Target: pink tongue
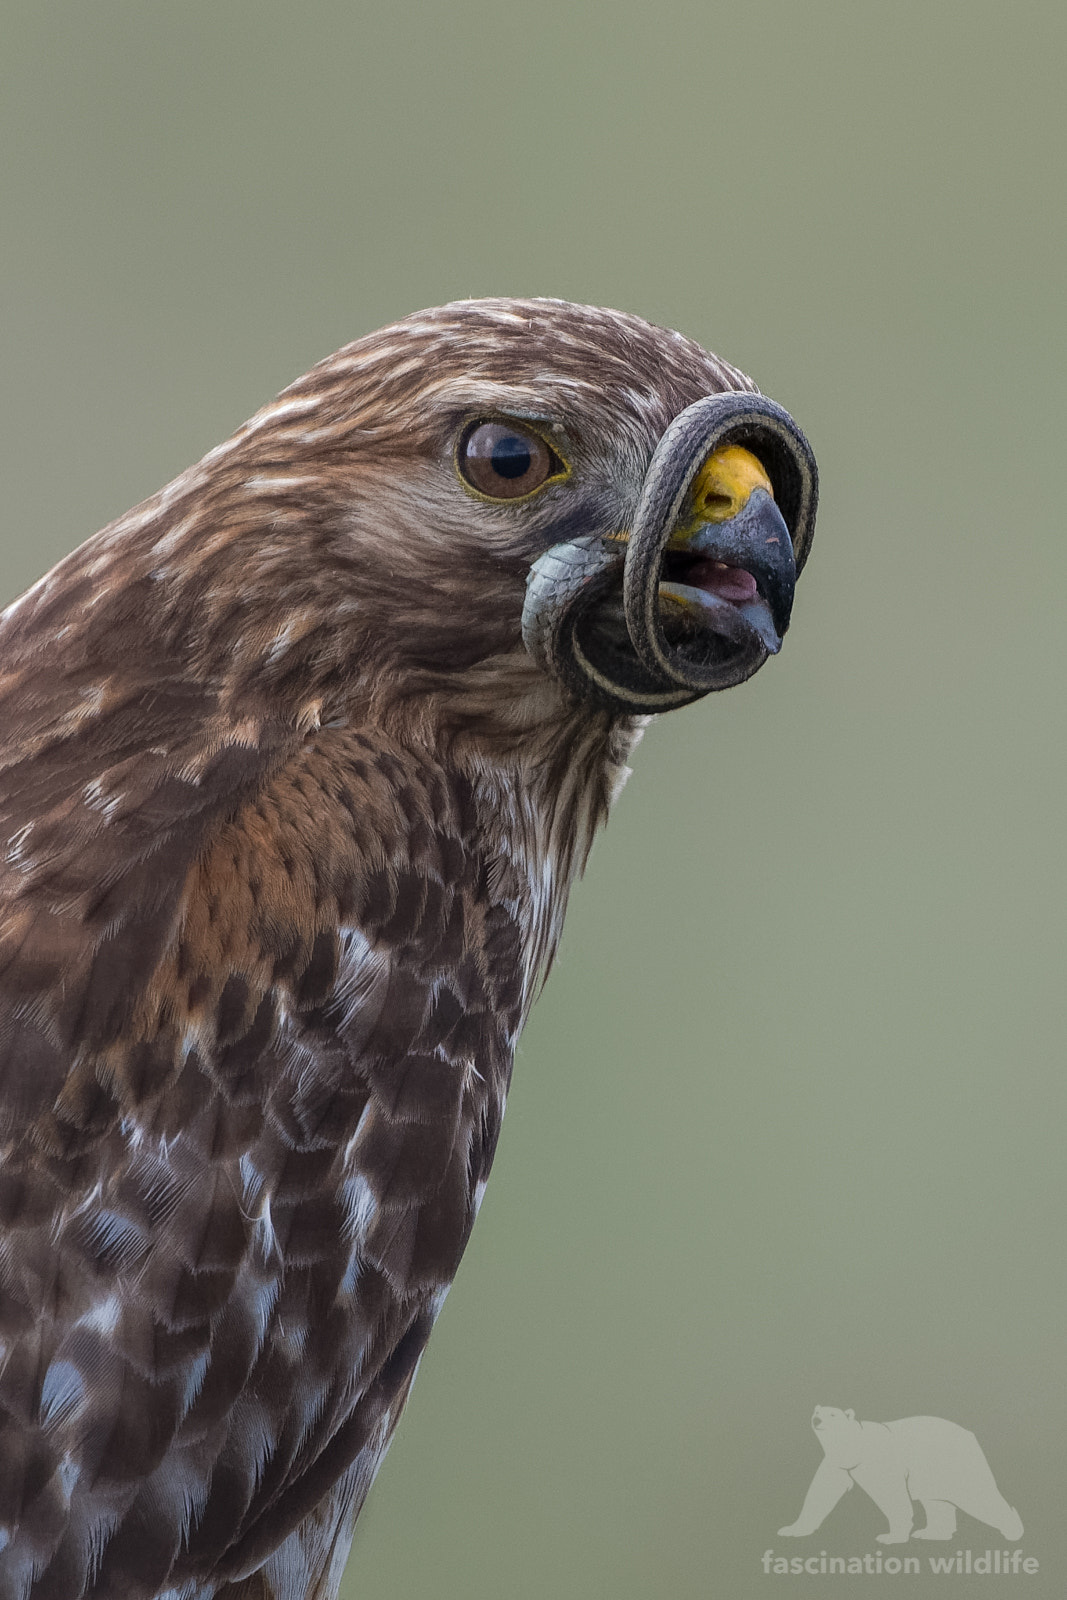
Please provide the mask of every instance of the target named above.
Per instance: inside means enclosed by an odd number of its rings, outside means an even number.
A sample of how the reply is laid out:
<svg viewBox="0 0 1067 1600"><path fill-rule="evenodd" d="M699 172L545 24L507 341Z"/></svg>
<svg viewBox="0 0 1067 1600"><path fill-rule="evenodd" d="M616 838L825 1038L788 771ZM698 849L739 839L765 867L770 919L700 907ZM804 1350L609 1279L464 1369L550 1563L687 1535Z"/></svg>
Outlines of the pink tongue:
<svg viewBox="0 0 1067 1600"><path fill-rule="evenodd" d="M686 570L683 581L687 586L699 588L720 598L734 602L743 603L757 598L757 586L754 577L745 570L712 560L700 560Z"/></svg>

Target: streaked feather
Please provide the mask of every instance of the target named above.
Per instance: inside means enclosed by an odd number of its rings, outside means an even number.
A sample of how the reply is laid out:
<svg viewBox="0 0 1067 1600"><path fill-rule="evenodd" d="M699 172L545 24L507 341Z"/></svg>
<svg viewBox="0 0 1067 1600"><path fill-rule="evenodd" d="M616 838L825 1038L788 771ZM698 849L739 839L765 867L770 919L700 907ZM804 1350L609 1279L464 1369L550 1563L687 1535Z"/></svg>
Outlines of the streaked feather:
<svg viewBox="0 0 1067 1600"><path fill-rule="evenodd" d="M325 360L186 474L73 553L0 618L0 1508L0 1599L275 1600L335 1596L354 1522L389 1440L470 1229L493 1159L518 1033L559 938L569 890L622 779L639 722L573 703L525 655L519 629L526 570L562 529L625 526L654 445L670 418L699 395L749 381L687 340L621 314L551 302L468 302L408 319ZM583 492L523 520L465 494L452 473L449 441L470 411L556 417L586 462Z"/></svg>

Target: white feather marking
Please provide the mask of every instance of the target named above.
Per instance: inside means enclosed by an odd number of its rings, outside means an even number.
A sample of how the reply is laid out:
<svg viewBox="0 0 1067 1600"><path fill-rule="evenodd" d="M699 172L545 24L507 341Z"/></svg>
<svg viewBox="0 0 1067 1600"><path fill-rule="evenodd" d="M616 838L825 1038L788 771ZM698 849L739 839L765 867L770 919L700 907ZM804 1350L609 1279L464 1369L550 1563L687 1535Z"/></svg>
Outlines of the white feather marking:
<svg viewBox="0 0 1067 1600"><path fill-rule="evenodd" d="M358 928L346 925L339 930L339 952L337 976L334 994L334 1004L339 1010L337 1027L341 1032L365 1003L376 984L383 983L391 969L392 962L388 952L372 949L364 933Z"/></svg>
<svg viewBox="0 0 1067 1600"><path fill-rule="evenodd" d="M99 1178L90 1191L83 1195L82 1199L67 1212L54 1220L51 1229L53 1245L70 1221L97 1208L103 1195L103 1181Z"/></svg>
<svg viewBox="0 0 1067 1600"><path fill-rule="evenodd" d="M257 475L246 479L244 487L253 493L272 493L292 489L304 488L315 485L319 480L309 476Z"/></svg>
<svg viewBox="0 0 1067 1600"><path fill-rule="evenodd" d="M305 429L291 430L290 437L301 444L315 444L323 440L336 436L346 429L335 424L333 425Z"/></svg>
<svg viewBox="0 0 1067 1600"><path fill-rule="evenodd" d="M186 537L199 525L196 517L187 517L178 521L154 542L151 553L155 563L161 563L166 561L177 553ZM157 566L152 576L164 576L167 574Z"/></svg>
<svg viewBox="0 0 1067 1600"><path fill-rule="evenodd" d="M241 431L245 435L257 431L263 427L274 423L286 416L298 415L314 409L321 403L318 393L304 396L291 396L286 399L280 398L262 409L249 420Z"/></svg>
<svg viewBox="0 0 1067 1600"><path fill-rule="evenodd" d="M85 1313L75 1321L73 1327L85 1327L104 1334L112 1334L118 1324L122 1309L122 1300L117 1294L113 1294L95 1305L90 1311Z"/></svg>
<svg viewBox="0 0 1067 1600"><path fill-rule="evenodd" d="M132 1117L127 1116L120 1119L119 1128L120 1134L130 1151L138 1151L145 1142L145 1131Z"/></svg>
<svg viewBox="0 0 1067 1600"><path fill-rule="evenodd" d="M31 820L9 838L6 853L6 860L10 866L17 868L29 863L31 859L26 852L24 847L32 832L35 823Z"/></svg>
<svg viewBox="0 0 1067 1600"><path fill-rule="evenodd" d="M366 1177L361 1173L357 1173L343 1182L341 1193L345 1213L344 1236L355 1244L363 1241L378 1212L378 1201Z"/></svg>
<svg viewBox="0 0 1067 1600"><path fill-rule="evenodd" d="M280 1294L282 1280L280 1274L273 1276L256 1287L250 1299L250 1307L255 1321L257 1342L261 1345Z"/></svg>
<svg viewBox="0 0 1067 1600"><path fill-rule="evenodd" d="M256 1216L256 1206L265 1181L264 1174L257 1169L249 1155L245 1153L240 1157L239 1167L242 1184L242 1207L249 1220L254 1220Z"/></svg>
<svg viewBox="0 0 1067 1600"><path fill-rule="evenodd" d="M192 1364L187 1375L182 1395L182 1414L184 1415L194 1403L200 1392L210 1364L210 1352L204 1351Z"/></svg>
<svg viewBox="0 0 1067 1600"><path fill-rule="evenodd" d="M358 1246L350 1250L344 1273L338 1287L338 1297L348 1297L354 1293L362 1274L362 1260Z"/></svg>
<svg viewBox="0 0 1067 1600"><path fill-rule="evenodd" d="M42 1382L40 1402L40 1423L46 1430L57 1426L68 1420L83 1405L85 1398L85 1383L81 1372L75 1364L66 1360L57 1360L47 1368Z"/></svg>
<svg viewBox="0 0 1067 1600"><path fill-rule="evenodd" d="M361 1135L374 1116L373 1103L369 1099L362 1112L356 1127L345 1148L343 1161L346 1169L352 1166L355 1156L355 1152Z"/></svg>
<svg viewBox="0 0 1067 1600"><path fill-rule="evenodd" d="M83 787L82 796L85 803L88 808L99 813L109 820L122 802L123 796L121 792L109 792L103 785L102 779L98 778L92 780Z"/></svg>
<svg viewBox="0 0 1067 1600"><path fill-rule="evenodd" d="M477 1068L474 1059L470 1058L464 1064L464 1090L470 1090L475 1084L484 1083L484 1076ZM442 1047L438 1047L437 1053L443 1061L449 1060Z"/></svg>
<svg viewBox="0 0 1067 1600"><path fill-rule="evenodd" d="M266 1261L276 1255L280 1255L271 1215L271 1198L269 1193L263 1193L259 1214L254 1223L255 1241L262 1260Z"/></svg>

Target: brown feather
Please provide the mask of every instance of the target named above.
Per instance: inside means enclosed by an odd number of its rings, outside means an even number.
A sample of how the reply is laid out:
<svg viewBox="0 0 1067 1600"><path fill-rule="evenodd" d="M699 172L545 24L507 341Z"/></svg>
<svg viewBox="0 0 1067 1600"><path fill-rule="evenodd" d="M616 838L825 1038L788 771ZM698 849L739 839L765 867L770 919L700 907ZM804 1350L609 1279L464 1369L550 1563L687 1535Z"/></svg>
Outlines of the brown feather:
<svg viewBox="0 0 1067 1600"><path fill-rule="evenodd" d="M422 313L344 349L308 373L197 466L74 552L0 619L0 1338L0 1596L196 1600L332 1600L356 1518L407 1396L427 1337L463 1250L494 1155L518 1031L555 950L570 887L624 774L637 723L575 702L522 649L520 617L529 564L556 539L627 526L655 443L672 416L699 396L749 381L687 340L621 314L551 302L487 301ZM456 431L472 416L510 412L549 419L575 460L573 488L504 508L472 497L452 471Z"/></svg>

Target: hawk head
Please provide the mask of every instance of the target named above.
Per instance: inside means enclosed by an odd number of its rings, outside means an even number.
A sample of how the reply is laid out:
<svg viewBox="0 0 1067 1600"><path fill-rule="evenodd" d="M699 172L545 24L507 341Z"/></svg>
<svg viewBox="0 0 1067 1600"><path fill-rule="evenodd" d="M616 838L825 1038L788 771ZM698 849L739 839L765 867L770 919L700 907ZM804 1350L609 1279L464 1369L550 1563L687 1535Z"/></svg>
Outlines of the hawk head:
<svg viewBox="0 0 1067 1600"><path fill-rule="evenodd" d="M573 710L639 714L676 706L750 676L778 648L789 619L793 583L811 545L816 501L815 463L797 424L738 371L682 336L618 312L552 300L465 301L418 313L345 347L312 369L184 476L67 559L92 579L93 615L72 627L93 626L99 641L123 639L106 621L108 586L149 588L156 635L137 649L165 650L244 718L256 703L308 726L359 700L378 721L402 707L428 725L481 722L514 739Z"/></svg>

